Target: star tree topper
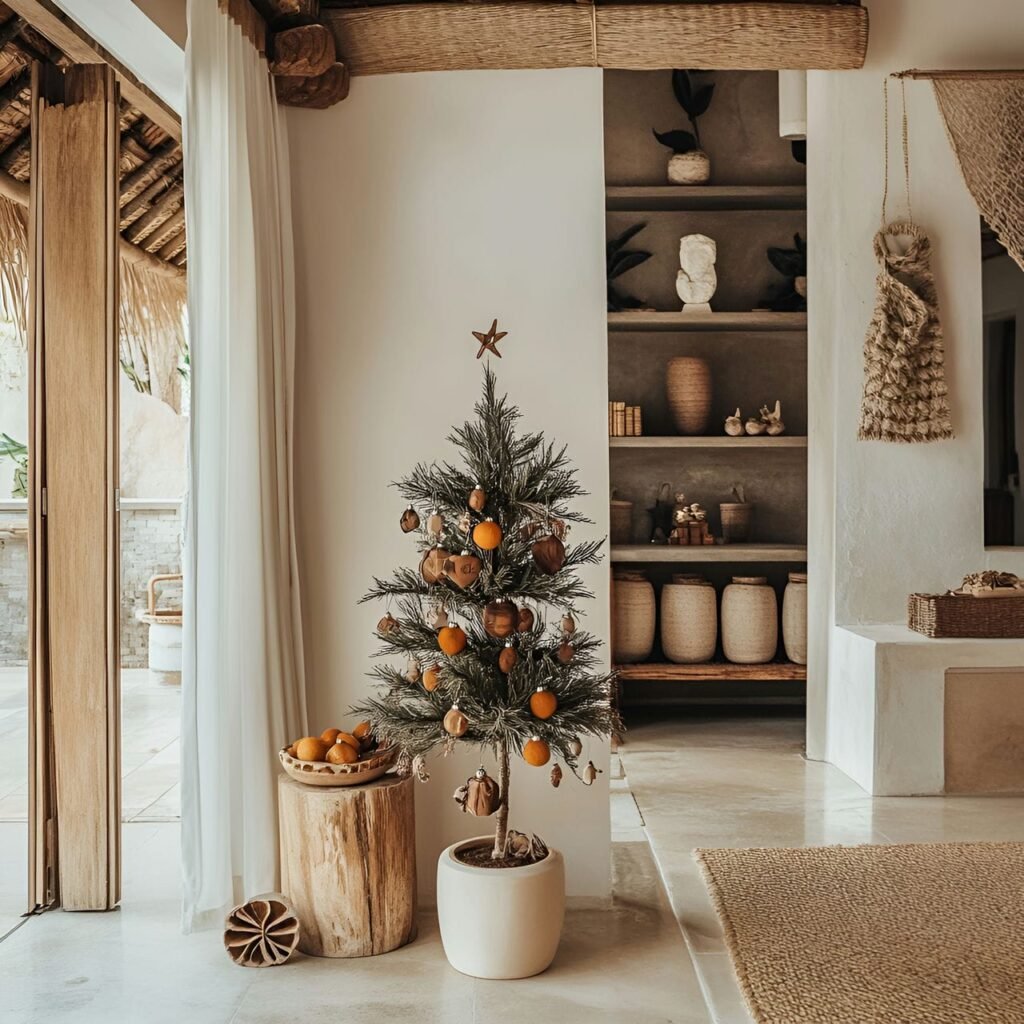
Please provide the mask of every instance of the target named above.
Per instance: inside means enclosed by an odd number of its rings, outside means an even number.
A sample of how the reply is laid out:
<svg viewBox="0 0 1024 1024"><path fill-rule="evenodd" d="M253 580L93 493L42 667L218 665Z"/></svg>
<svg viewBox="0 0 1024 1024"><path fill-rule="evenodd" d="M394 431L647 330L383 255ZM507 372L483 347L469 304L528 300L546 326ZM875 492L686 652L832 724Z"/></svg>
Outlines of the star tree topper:
<svg viewBox="0 0 1024 1024"><path fill-rule="evenodd" d="M508 332L500 331L497 330L497 319L494 319L490 328L487 332L481 332L473 331L472 333L475 339L480 343L480 347L475 358L480 359L483 355L485 351L491 351L498 359L502 357L500 352L497 348L497 343L506 336Z"/></svg>

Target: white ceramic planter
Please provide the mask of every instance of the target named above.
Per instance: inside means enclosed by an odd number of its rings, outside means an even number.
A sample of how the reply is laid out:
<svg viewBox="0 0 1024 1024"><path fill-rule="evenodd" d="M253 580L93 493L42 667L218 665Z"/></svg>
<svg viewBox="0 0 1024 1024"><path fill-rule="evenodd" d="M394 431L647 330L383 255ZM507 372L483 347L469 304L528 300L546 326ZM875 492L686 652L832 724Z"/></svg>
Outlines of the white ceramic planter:
<svg viewBox="0 0 1024 1024"><path fill-rule="evenodd" d="M565 893L563 857L557 850L550 850L547 859L535 864L507 869L473 867L455 859L455 850L476 845L491 845L494 837L480 837L455 843L440 854L437 877L437 909L444 952L452 966L465 975L488 979L516 979L537 975L549 966L557 952L564 917Z"/></svg>
<svg viewBox="0 0 1024 1024"><path fill-rule="evenodd" d="M689 185L706 184L710 178L710 161L707 153L702 150L695 150L690 152L681 154L673 154L669 160L667 170L668 181L672 184Z"/></svg>
<svg viewBox="0 0 1024 1024"><path fill-rule="evenodd" d="M182 666L182 625L178 623L169 624L152 621L149 628L148 665L151 675L160 683L180 686Z"/></svg>

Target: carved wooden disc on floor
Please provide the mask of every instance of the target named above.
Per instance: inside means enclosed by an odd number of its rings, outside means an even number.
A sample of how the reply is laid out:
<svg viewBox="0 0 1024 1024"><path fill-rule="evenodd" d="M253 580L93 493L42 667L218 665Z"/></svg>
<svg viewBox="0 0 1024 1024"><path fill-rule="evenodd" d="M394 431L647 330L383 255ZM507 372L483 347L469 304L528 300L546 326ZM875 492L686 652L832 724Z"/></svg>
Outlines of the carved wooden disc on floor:
<svg viewBox="0 0 1024 1024"><path fill-rule="evenodd" d="M225 919L224 946L234 963L248 967L264 967L284 964L291 956L299 942L299 922L290 904L282 895L274 893L258 896L234 908Z"/></svg>

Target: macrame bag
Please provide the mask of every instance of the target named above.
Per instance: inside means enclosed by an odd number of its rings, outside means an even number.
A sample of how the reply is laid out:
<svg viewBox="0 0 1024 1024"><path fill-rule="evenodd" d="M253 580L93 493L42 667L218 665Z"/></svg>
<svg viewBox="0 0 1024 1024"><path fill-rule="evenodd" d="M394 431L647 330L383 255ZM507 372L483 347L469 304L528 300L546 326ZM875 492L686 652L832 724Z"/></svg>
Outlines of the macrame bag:
<svg viewBox="0 0 1024 1024"><path fill-rule="evenodd" d="M905 96L903 106L903 149L908 219L886 223L886 208L888 173L888 95L885 81L885 167L886 185L882 202L882 227L874 237L874 253L879 264L875 308L864 343L864 382L858 438L894 442L923 442L953 437L945 377L942 332L934 276L931 266L931 242L922 229L913 222L910 203L908 142Z"/></svg>

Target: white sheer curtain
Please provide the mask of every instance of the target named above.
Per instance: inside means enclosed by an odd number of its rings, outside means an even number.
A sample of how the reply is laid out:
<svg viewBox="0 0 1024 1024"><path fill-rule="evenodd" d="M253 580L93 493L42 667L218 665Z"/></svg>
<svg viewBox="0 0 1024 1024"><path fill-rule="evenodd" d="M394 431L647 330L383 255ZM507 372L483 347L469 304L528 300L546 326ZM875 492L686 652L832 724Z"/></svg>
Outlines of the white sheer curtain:
<svg viewBox="0 0 1024 1024"><path fill-rule="evenodd" d="M185 521L182 769L183 928L222 922L225 909L241 898L276 888L278 870L275 751L305 730L304 674L292 494L292 450L294 333L294 272L286 137L264 60L214 0L190 0L184 128L191 374L190 492Z"/></svg>

